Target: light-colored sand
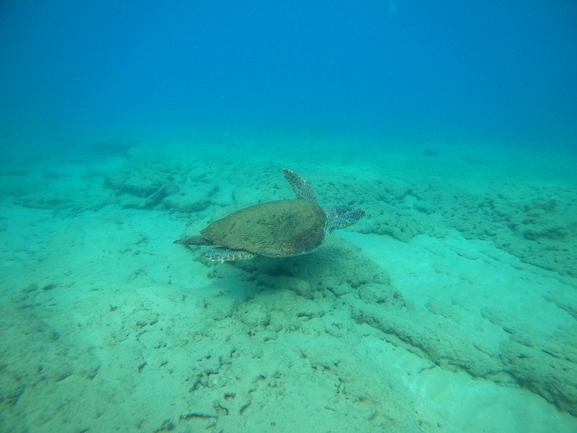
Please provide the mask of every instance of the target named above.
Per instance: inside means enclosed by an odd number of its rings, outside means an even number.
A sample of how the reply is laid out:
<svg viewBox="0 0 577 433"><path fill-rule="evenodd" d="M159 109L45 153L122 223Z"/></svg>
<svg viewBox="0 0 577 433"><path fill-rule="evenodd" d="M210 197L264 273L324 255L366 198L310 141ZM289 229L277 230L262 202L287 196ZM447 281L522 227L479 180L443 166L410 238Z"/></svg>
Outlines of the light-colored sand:
<svg viewBox="0 0 577 433"><path fill-rule="evenodd" d="M88 154L66 162L36 163L28 168L1 171L0 258L0 427L10 432L211 431L236 432L420 432L576 432L576 388L577 283L567 269L575 249L575 181L556 159L507 158L483 149L451 151L438 146L400 150L379 151L336 143L330 151L316 150L327 144L310 138L302 141L216 137L204 143L134 147L126 156L91 160ZM206 263L199 248L190 249L170 243L184 234L194 234L212 220L256 202L292 197L278 170L286 166L297 171L310 181L322 203L361 205L369 212L366 220L334 235L319 251L303 257L220 264ZM504 222L518 217L520 212L535 211L530 228L565 227L559 238L522 238ZM479 197L493 199L498 210L516 217L488 217L483 231L494 230L495 236L475 236L479 231L454 221L478 221ZM534 258L549 251L559 257L557 270ZM515 248L498 244L517 241Z"/></svg>

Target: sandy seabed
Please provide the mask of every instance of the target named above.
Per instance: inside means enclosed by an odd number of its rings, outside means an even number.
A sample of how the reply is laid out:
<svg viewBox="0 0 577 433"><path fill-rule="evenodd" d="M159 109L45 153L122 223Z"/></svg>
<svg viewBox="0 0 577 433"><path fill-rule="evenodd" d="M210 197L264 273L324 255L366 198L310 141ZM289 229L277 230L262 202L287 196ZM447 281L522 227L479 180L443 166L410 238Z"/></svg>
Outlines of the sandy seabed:
<svg viewBox="0 0 577 433"><path fill-rule="evenodd" d="M314 138L240 137L225 135L172 144L102 145L80 152L54 152L55 157L6 159L0 170L0 427L2 432L316 432L577 432L577 179L574 160L552 153L491 150L470 146L460 148L431 145L386 148L370 142L336 143ZM308 179L322 205L363 206L368 216L355 225L334 233L318 251L299 257L215 263L202 258L207 248L172 245L174 239L195 234L211 222L248 205L295 197L280 172L286 166Z"/></svg>

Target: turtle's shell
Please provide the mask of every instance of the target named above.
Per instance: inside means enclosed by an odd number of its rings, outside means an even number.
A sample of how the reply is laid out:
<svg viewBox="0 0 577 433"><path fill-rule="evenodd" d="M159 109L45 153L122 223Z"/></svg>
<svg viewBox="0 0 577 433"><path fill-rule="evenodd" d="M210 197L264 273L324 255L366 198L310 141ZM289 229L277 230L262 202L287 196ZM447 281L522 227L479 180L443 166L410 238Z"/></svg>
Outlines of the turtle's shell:
<svg viewBox="0 0 577 433"><path fill-rule="evenodd" d="M277 257L292 256L311 252L319 247L324 241L327 218L325 212L318 204L303 200L282 200L255 205L235 212L226 217L215 222L201 231L201 235L215 244L232 249L245 250L256 254Z"/></svg>

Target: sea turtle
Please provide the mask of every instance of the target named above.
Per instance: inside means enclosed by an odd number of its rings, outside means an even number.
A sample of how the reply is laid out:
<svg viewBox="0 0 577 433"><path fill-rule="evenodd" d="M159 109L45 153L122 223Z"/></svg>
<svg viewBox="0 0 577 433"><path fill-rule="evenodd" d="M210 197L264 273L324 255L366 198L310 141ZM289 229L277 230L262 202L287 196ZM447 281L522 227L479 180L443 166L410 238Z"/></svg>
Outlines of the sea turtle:
<svg viewBox="0 0 577 433"><path fill-rule="evenodd" d="M255 205L235 212L222 219L216 221L201 231L199 235L174 241L175 244L194 245L215 245L219 247L203 255L207 259L215 261L225 261L251 259L258 255L274 257L286 257L309 253L317 249L333 230L346 227L356 222L365 216L365 211L347 206L340 206L321 208L317 203L316 197L308 182L291 170L283 169L283 176L289 182L297 199L275 201Z"/></svg>

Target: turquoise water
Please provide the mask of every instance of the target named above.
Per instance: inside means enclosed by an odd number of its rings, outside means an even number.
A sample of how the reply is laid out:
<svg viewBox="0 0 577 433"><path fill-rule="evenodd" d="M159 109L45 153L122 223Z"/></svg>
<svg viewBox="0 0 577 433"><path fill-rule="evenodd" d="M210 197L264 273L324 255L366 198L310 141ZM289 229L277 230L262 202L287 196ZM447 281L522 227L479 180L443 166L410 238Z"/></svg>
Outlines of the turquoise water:
<svg viewBox="0 0 577 433"><path fill-rule="evenodd" d="M577 430L577 219L577 93L576 6L571 2L543 3L447 2L424 5L418 2L292 2L288 4L220 2L106 2L32 5L9 1L0 5L0 241L0 432L216 431L223 432L572 432ZM321 207L346 206L365 209L365 218L328 236L317 251L293 257L214 262L203 255L217 247L173 245L173 240L196 235L211 223L249 205L296 198L281 169L292 169L309 182ZM247 249L253 248L254 233L246 233Z"/></svg>

